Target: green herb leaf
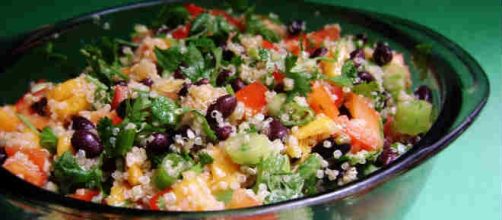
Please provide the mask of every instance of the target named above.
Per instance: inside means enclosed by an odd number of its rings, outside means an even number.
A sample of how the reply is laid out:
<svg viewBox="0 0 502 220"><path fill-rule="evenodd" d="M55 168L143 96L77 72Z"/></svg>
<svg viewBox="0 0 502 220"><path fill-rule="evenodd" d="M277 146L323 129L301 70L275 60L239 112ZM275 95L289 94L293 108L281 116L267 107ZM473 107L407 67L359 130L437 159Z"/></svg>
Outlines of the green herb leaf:
<svg viewBox="0 0 502 220"><path fill-rule="evenodd" d="M196 17L191 26L190 33L191 38L203 36L221 38L228 35L228 33L235 31L235 28L226 21L226 19L220 16L215 16L205 13L203 13Z"/></svg>
<svg viewBox="0 0 502 220"><path fill-rule="evenodd" d="M42 131L39 136L40 138L40 145L47 150L52 153L56 152L56 148L58 139L56 135L54 134L53 130L49 127L45 127Z"/></svg>
<svg viewBox="0 0 502 220"><path fill-rule="evenodd" d="M104 153L107 158L112 158L114 155L114 151L115 145L110 142L111 138L114 137L113 130L115 128L112 123L111 119L107 117L103 117L98 123L97 128L98 134L99 136L102 141L104 148Z"/></svg>
<svg viewBox="0 0 502 220"><path fill-rule="evenodd" d="M196 110L192 110L193 115L194 113L195 119L196 121L201 124L202 129L207 137L212 141L216 141L217 139L217 137L215 133L211 128L204 115Z"/></svg>
<svg viewBox="0 0 502 220"><path fill-rule="evenodd" d="M54 162L54 166L53 175L55 179L58 184L60 191L64 194L70 193L79 188L101 188L102 176L102 172L98 167L94 167L89 170L85 170L79 166L74 157L71 153L66 152Z"/></svg>
<svg viewBox="0 0 502 220"><path fill-rule="evenodd" d="M298 171L298 173L305 181L304 189L303 190L306 195L312 195L318 192L316 186L318 179L316 176L317 172L321 167L321 161L318 155L311 155L299 166Z"/></svg>
<svg viewBox="0 0 502 220"><path fill-rule="evenodd" d="M288 98L291 99L296 96L301 95L299 96L304 96L308 94L311 90L310 82L313 79L311 75L304 73L293 72L292 70L296 64L298 57L293 55L288 55L285 59L285 73L286 77L292 79L294 82L294 88L290 91L286 92L288 93Z"/></svg>
<svg viewBox="0 0 502 220"><path fill-rule="evenodd" d="M174 28L180 25L184 24L189 20L190 16L190 15L186 8L182 5L167 5L162 8L160 12L156 18L152 23L152 27L154 28L158 28L162 26L162 25L166 25L167 27Z"/></svg>
<svg viewBox="0 0 502 220"><path fill-rule="evenodd" d="M257 35L261 35L265 40L273 42L277 42L281 39L279 35L265 26L262 21L261 18L255 15L251 15L246 18L246 32L250 34Z"/></svg>
<svg viewBox="0 0 502 220"><path fill-rule="evenodd" d="M214 160L213 157L208 154L209 153L204 152L200 152L198 155L199 161L199 163L203 166L207 164L209 164L213 163Z"/></svg>
<svg viewBox="0 0 502 220"><path fill-rule="evenodd" d="M304 182L303 178L297 173L291 173L289 165L289 159L285 156L270 156L260 162L257 167L257 179L254 188L256 192L260 184L265 184L267 188L271 193L265 198L265 203L273 203L283 201L290 199L297 198L303 196L302 191L303 186Z"/></svg>
<svg viewBox="0 0 502 220"><path fill-rule="evenodd" d="M177 69L178 67L181 63L183 59L183 55L181 54L180 49L178 46L174 46L164 50L155 47L154 52L156 56L158 65L159 65L164 69L164 73L168 72L169 73L170 73Z"/></svg>
<svg viewBox="0 0 502 220"><path fill-rule="evenodd" d="M116 140L117 140L114 151L114 155L117 156L125 156L127 152L131 151L130 150L133 146L136 134L136 129L127 129L125 128L120 130L120 132L119 132Z"/></svg>

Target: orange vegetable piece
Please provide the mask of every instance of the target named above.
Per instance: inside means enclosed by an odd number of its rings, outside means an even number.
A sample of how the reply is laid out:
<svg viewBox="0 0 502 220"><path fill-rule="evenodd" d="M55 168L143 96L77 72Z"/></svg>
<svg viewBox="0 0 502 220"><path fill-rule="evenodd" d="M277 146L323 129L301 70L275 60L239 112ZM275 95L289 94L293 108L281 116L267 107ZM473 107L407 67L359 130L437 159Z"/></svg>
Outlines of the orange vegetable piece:
<svg viewBox="0 0 502 220"><path fill-rule="evenodd" d="M351 114L354 118L346 125L347 133L352 137L352 143L353 147L352 152L357 152L359 147L368 151L380 149L383 146L384 138L383 139L382 122L379 113L371 107L369 102L366 98L353 93L350 93L347 97L345 104Z"/></svg>
<svg viewBox="0 0 502 220"><path fill-rule="evenodd" d="M233 192L232 197L230 201L227 205L227 208L232 209L250 207L257 206L261 205L261 203L253 197L248 194L245 189L238 189Z"/></svg>
<svg viewBox="0 0 502 220"><path fill-rule="evenodd" d="M339 107L343 104L344 100L344 93L342 88L338 86L332 85L330 86L330 90L332 94L337 96L337 99L335 101L336 106Z"/></svg>
<svg viewBox="0 0 502 220"><path fill-rule="evenodd" d="M311 93L308 94L307 99L308 102L311 108L317 113L322 113L332 119L336 119L339 114L339 112L335 102L332 98L328 91L328 88L323 85L319 83L315 83L313 84Z"/></svg>
<svg viewBox="0 0 502 220"><path fill-rule="evenodd" d="M18 125L21 123L14 113L14 108L10 107L3 107L5 108L0 108L0 130L3 131L8 131L6 132L14 131L16 130Z"/></svg>
<svg viewBox="0 0 502 220"><path fill-rule="evenodd" d="M10 157L4 162L3 167L10 172L28 182L33 184L37 186L42 186L46 183L47 179L47 174L41 171L35 163L28 159L28 157L22 153L18 153Z"/></svg>
<svg viewBox="0 0 502 220"><path fill-rule="evenodd" d="M93 197L97 196L99 193L99 191L90 189L79 189L73 194L69 195L69 197L77 199L84 201L88 201L87 202L91 201Z"/></svg>
<svg viewBox="0 0 502 220"><path fill-rule="evenodd" d="M313 48L317 48L321 46L323 43L325 39L334 40L336 40L340 38L340 27L337 25L327 25L322 29L308 34L307 37Z"/></svg>
<svg viewBox="0 0 502 220"><path fill-rule="evenodd" d="M253 113L257 113L257 112L261 111L266 104L266 99L265 94L268 89L267 88L267 87L260 82L257 81L251 84L250 84L237 92L235 95L238 101L243 102L245 106L253 111Z"/></svg>
<svg viewBox="0 0 502 220"><path fill-rule="evenodd" d="M40 170L40 171L44 171L46 165L49 161L50 154L46 150L39 148L33 148L23 147L15 146L17 147L12 147L6 146L8 147L5 147L6 154L10 157L14 156L17 152L20 152L26 155L30 161L34 163Z"/></svg>
<svg viewBox="0 0 502 220"><path fill-rule="evenodd" d="M126 99L127 99L128 94L128 90L127 86L123 86L117 85L114 90L114 93L111 105L112 109L116 109L121 102Z"/></svg>

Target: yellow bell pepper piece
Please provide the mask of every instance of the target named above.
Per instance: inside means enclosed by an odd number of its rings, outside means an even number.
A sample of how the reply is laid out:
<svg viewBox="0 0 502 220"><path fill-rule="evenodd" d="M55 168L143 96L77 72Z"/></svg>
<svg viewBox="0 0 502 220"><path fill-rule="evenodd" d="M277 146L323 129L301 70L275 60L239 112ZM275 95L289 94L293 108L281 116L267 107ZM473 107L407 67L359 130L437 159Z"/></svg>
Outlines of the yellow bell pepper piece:
<svg viewBox="0 0 502 220"><path fill-rule="evenodd" d="M62 156L65 152L73 150L72 149L71 142L71 138L70 136L65 134L59 137L58 138L56 149L56 151L58 156Z"/></svg>
<svg viewBox="0 0 502 220"><path fill-rule="evenodd" d="M0 130L9 132L11 131L15 131L20 123L21 123L14 113L14 108L12 107L5 107L0 109Z"/></svg>
<svg viewBox="0 0 502 220"><path fill-rule="evenodd" d="M338 131L340 128L333 120L322 114L316 117L316 119L301 127L295 132L293 132L293 135L300 141L301 141L308 138L313 138L329 136Z"/></svg>
<svg viewBox="0 0 502 220"><path fill-rule="evenodd" d="M125 198L125 193L127 189L124 185L120 184L114 184L111 189L110 194L105 200L108 205L115 206L120 206L124 204Z"/></svg>
<svg viewBox="0 0 502 220"><path fill-rule="evenodd" d="M131 184L133 186L140 184L139 179L143 174L143 173L139 165L137 164L133 164L133 165L129 167L127 171L128 173L128 177L127 179L130 185Z"/></svg>

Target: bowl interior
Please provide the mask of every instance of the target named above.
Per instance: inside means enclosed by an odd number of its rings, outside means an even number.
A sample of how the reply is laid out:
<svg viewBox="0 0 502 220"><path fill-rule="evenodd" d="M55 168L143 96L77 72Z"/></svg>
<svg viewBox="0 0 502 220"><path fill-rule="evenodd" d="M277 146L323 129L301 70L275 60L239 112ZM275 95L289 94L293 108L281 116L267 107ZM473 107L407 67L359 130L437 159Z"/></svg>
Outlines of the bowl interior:
<svg viewBox="0 0 502 220"><path fill-rule="evenodd" d="M371 41L381 40L386 41L396 50L403 53L411 69L414 87L426 84L433 90L434 113L437 119L432 129L415 148L390 166L375 173L366 178L344 187L339 190L314 197L271 205L261 208L248 209L251 212L269 209L281 209L285 207L306 205L336 200L375 186L415 166L442 149L465 129L482 107L488 94L488 83L485 75L476 62L458 46L427 28L394 17L346 8L291 1L257 1L256 11L263 14L276 13L285 22L295 19L306 19L308 30L315 30L326 24L339 23L342 28L342 34L366 33ZM34 31L10 46L13 49L0 60L0 103L14 103L28 88L29 82L43 79L57 82L78 75L85 65L84 60L78 51L83 45L94 42L102 36L118 37L129 40L135 24L150 24L164 3L156 2L147 2L104 11L88 15ZM0 186L4 192L14 188L18 191L26 192L25 199L35 199L47 198L57 204L108 212L121 213L120 209L74 201L33 187L8 174L2 169L0 174L10 179ZM217 1L193 1L197 4L210 7L222 5ZM137 210L131 211L139 214L148 212ZM6 194L20 195L14 191Z"/></svg>

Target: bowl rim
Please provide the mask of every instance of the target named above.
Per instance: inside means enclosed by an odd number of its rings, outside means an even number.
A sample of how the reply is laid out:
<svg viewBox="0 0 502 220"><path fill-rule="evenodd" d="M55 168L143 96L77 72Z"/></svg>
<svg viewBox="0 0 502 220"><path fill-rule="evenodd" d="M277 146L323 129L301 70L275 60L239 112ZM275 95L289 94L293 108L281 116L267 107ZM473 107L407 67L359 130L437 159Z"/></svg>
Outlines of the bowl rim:
<svg viewBox="0 0 502 220"><path fill-rule="evenodd" d="M19 197L34 203L42 203L48 199L52 202L48 205L58 205L65 208L72 208L82 211L97 212L103 214L122 214L126 211L128 215L145 216L173 216L190 217L234 215L252 215L268 213L283 210L335 201L358 194L380 185L423 163L444 149L471 125L484 107L489 97L490 87L486 74L477 61L468 53L456 43L424 25L405 19L372 11L336 5L310 2L304 4L334 7L364 15L374 15L392 20L402 25L419 31L446 46L456 55L458 59L468 67L471 73L476 72L477 80L482 97L479 102L475 104L468 116L456 127L433 143L412 153L405 155L384 168L366 177L333 191L323 193L313 196L293 199L277 203L247 208L224 210L191 212L193 211L158 211L117 207L82 201L57 194L32 185L10 173L4 169L0 169L0 177L10 178L15 183L18 190L11 190L5 195ZM12 38L13 46L4 55L0 53L0 57L9 57L0 62L0 72L12 62L36 44L65 30L75 27L96 17L111 14L122 11L149 7L162 4L170 4L180 2L188 2L181 0L157 0L151 1L125 4L87 13L30 31ZM22 190L28 190L38 198L22 196ZM5 185L1 185L0 190L4 190Z"/></svg>

